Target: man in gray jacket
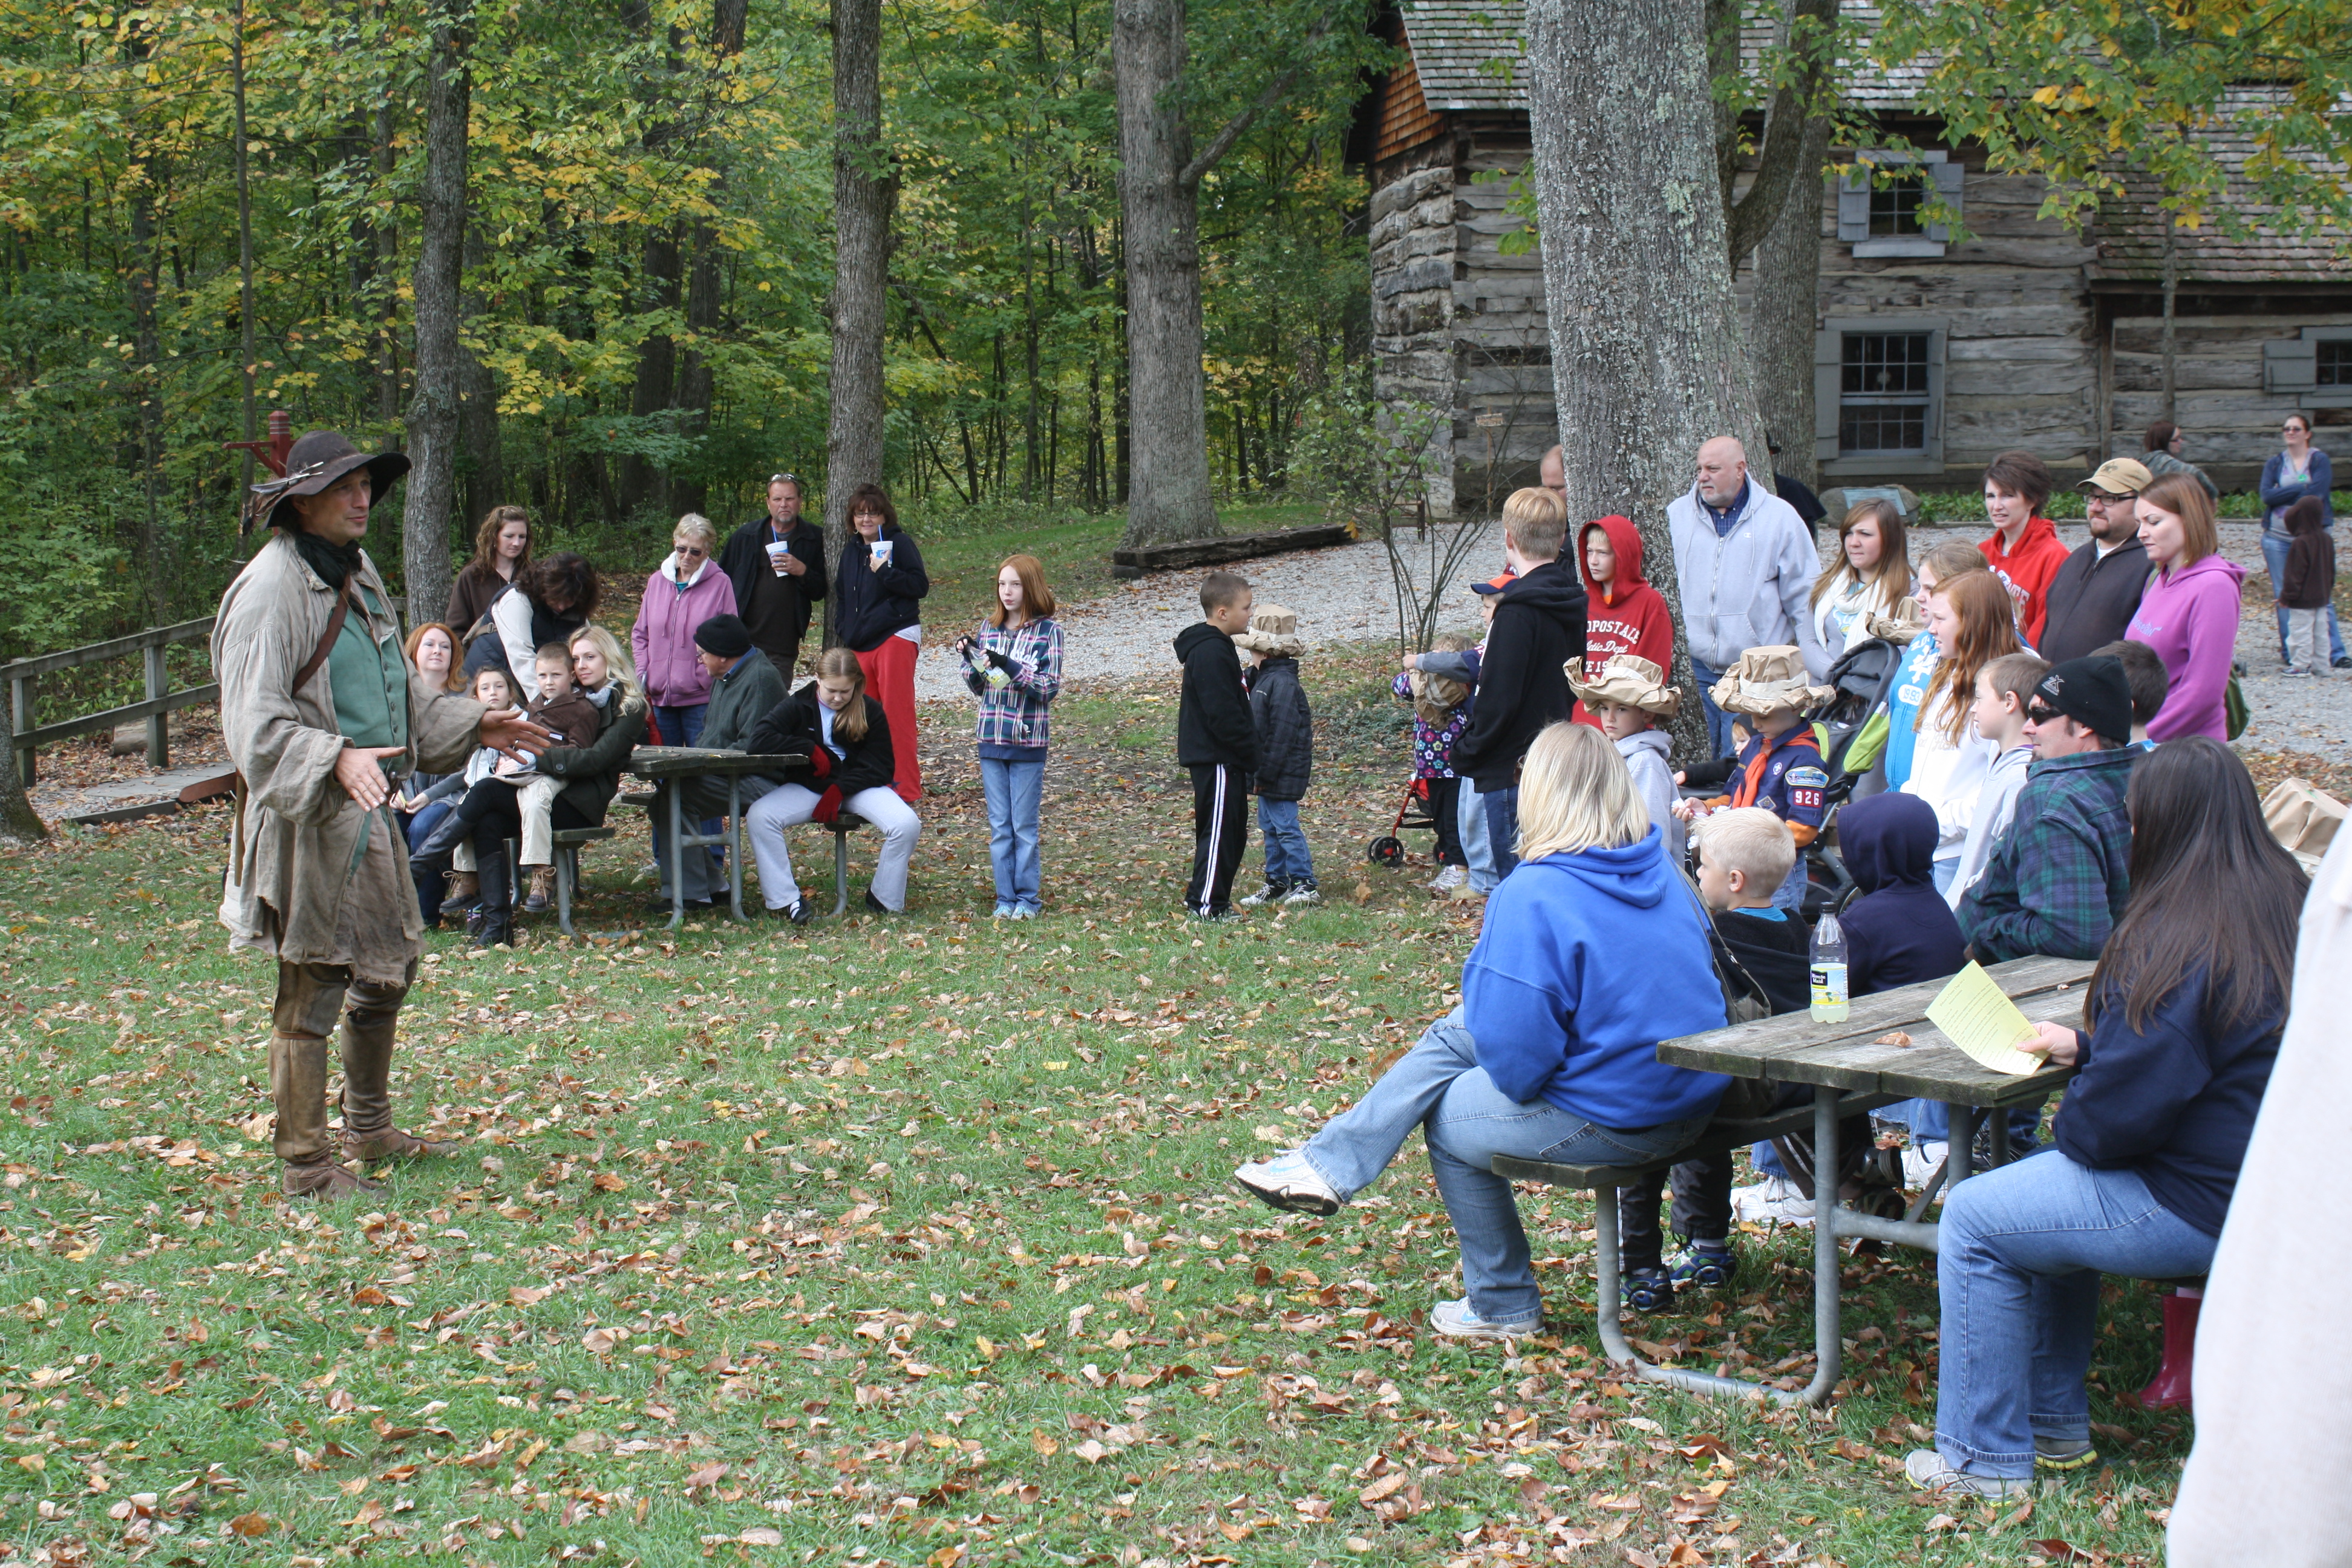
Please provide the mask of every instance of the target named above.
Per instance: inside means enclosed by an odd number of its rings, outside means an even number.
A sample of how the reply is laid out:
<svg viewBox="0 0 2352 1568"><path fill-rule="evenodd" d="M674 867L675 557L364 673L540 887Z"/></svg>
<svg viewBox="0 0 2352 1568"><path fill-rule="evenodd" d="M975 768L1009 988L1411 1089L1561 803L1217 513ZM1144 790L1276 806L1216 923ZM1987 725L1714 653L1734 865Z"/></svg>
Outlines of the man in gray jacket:
<svg viewBox="0 0 2352 1568"><path fill-rule="evenodd" d="M1810 609L1810 596L1820 570L1819 555L1795 510L1751 480L1743 447L1736 438L1725 435L1706 441L1698 452L1696 480L1691 491L1669 503L1668 515L1685 626L1695 676L1701 689L1711 747L1716 756L1734 755L1729 720L1712 701L1712 688L1751 647L1795 645L1814 681L1824 678L1832 661L1821 645Z"/></svg>

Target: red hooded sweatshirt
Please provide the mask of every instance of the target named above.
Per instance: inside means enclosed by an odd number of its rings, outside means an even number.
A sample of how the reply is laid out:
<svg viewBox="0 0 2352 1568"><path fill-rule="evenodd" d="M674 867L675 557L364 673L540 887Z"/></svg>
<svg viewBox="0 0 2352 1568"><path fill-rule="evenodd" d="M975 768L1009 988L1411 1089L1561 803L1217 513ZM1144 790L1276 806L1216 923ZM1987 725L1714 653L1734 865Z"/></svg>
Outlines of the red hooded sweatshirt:
<svg viewBox="0 0 2352 1568"><path fill-rule="evenodd" d="M2004 552L1999 529L1978 546L1991 568L2006 582L2018 604L2018 626L2026 642L2038 647L2042 642L2047 611L2047 588L2072 552L2057 535L2053 523L2045 517L2032 517L2013 550Z"/></svg>
<svg viewBox="0 0 2352 1568"><path fill-rule="evenodd" d="M1650 660L1664 670L1672 670L1673 626L1665 601L1643 575L1643 543L1636 526L1626 517L1612 515L1590 522L1578 531L1574 547L1579 569L1588 593L1586 679L1597 680L1609 657L1629 654ZM1614 575L1607 588L1594 580L1586 559L1585 540L1594 528L1604 531L1615 557ZM1572 712L1575 721L1599 726L1580 700Z"/></svg>

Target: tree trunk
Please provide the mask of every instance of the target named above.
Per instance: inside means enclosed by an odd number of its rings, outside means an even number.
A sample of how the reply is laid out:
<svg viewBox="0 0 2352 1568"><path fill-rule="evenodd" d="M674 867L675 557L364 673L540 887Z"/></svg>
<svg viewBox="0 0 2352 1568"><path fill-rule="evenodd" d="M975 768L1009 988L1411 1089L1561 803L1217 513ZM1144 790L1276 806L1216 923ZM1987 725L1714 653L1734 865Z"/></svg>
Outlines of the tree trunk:
<svg viewBox="0 0 2352 1568"><path fill-rule="evenodd" d="M496 378L478 353L461 341L459 346L460 429L466 462L461 539L494 507L507 500ZM484 265L480 226L468 223L464 257L469 271ZM461 310L465 321L479 321L490 314L488 303L477 292L461 293Z"/></svg>
<svg viewBox="0 0 2352 1568"><path fill-rule="evenodd" d="M882 145L879 74L880 0L831 0L835 106L835 272L831 298L832 345L824 508L830 558L838 561L847 531L846 500L858 484L881 481L885 451L884 354L890 222L897 185ZM832 640L837 596L824 599L827 642Z"/></svg>
<svg viewBox="0 0 2352 1568"><path fill-rule="evenodd" d="M719 249L712 225L698 221L689 230L685 305L690 339L678 361L677 404L688 422L688 433L698 437L707 431L715 396L715 378L707 344L720 329L722 295ZM710 42L713 73L721 75L744 47L749 0L716 0ZM707 509L709 486L703 479L681 479L672 477L671 501L681 510L701 511ZM726 179L722 165L708 194L714 204L725 205Z"/></svg>
<svg viewBox="0 0 2352 1568"><path fill-rule="evenodd" d="M234 158L236 190L239 250L241 440L250 443L258 437L256 384L257 350L255 321L254 254L249 182L245 45L247 16L244 0L239 0L234 10L232 59ZM248 450L244 458L243 486L250 489L256 458Z"/></svg>
<svg viewBox="0 0 2352 1568"><path fill-rule="evenodd" d="M1641 520L1646 571L1675 611L1675 675L1687 680L1688 658L1665 505L1690 488L1696 448L1711 436L1736 435L1757 458L1751 468L1769 487L1769 469L1727 258L1725 212L1719 195L1703 0L1619 0L1605 5L1570 0L1530 0L1526 15L1537 196L1558 412L1571 519L1618 513ZM1683 754L1697 755L1692 738L1704 735L1699 703L1686 702L1676 730Z"/></svg>
<svg viewBox="0 0 2352 1568"><path fill-rule="evenodd" d="M1126 543L1131 547L1217 533L1206 442L1196 186L1182 178L1192 159L1192 135L1180 100L1186 61L1185 9L1181 0L1115 0L1113 50L1120 150L1119 186L1126 267L1131 468Z"/></svg>
<svg viewBox="0 0 2352 1568"><path fill-rule="evenodd" d="M1781 446L1776 467L1809 488L1818 489L1814 349L1820 322L1818 291L1822 210L1822 179L1833 122L1822 114L1808 128L1794 184L1757 249L1753 289L1752 342L1757 397L1768 431Z"/></svg>
<svg viewBox="0 0 2352 1568"><path fill-rule="evenodd" d="M415 327L415 385L406 419L412 466L404 503L404 577L413 621L426 618L447 600L451 577L449 544L459 442L460 384L460 289L467 223L467 169L470 87L468 52L472 42L470 0L458 0L440 19L430 40L425 85L425 166L421 191L421 235L413 282Z"/></svg>
<svg viewBox="0 0 2352 1568"><path fill-rule="evenodd" d="M640 342L631 401L631 413L643 419L675 407L677 358L675 340L666 331L648 335ZM645 243L641 268L644 306L667 311L678 306L681 283L681 253L675 226L667 226L649 234ZM646 508L664 509L667 505L662 471L646 458L633 453L623 456L618 464L619 507L625 515Z"/></svg>
<svg viewBox="0 0 2352 1568"><path fill-rule="evenodd" d="M47 826L30 805L13 742L13 719L7 708L0 706L0 733L6 733L12 743L0 752L0 843L35 844L46 841L50 837Z"/></svg>

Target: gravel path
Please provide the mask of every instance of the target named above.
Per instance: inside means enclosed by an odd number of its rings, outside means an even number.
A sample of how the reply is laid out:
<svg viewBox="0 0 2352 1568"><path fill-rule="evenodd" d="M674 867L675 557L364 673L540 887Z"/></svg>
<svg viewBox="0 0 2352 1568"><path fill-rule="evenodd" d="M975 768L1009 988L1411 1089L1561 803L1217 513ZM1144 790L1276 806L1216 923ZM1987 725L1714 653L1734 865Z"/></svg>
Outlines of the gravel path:
<svg viewBox="0 0 2352 1568"><path fill-rule="evenodd" d="M1064 607L1066 679L1082 683L1169 679L1178 671L1171 644L1180 629L1200 618L1195 595L1199 571L1150 575L1108 595ZM1384 553L1376 541L1241 563L1260 602L1276 601L1299 613L1301 635L1311 644L1383 641L1395 634L1394 599ZM2249 750L2316 752L2340 761L2352 757L2352 671L2320 678L2290 678L2282 673L2272 617L2250 608L2242 621L2236 658L2250 672L2242 683L2252 718L2240 744ZM1475 631L1480 623L1468 584L1500 568L1501 529L1496 524L1472 550L1447 593L1444 626ZM925 648L918 668L919 697L967 700L955 659L942 641ZM2258 523L2225 521L2221 529L2223 552L2268 594L2260 554ZM1914 558L1948 536L1976 541L1983 524L1951 529L1922 528L1912 531ZM2071 548L2088 537L2079 524L2061 524L2060 534ZM1834 548L1834 533L1823 530L1825 548Z"/></svg>

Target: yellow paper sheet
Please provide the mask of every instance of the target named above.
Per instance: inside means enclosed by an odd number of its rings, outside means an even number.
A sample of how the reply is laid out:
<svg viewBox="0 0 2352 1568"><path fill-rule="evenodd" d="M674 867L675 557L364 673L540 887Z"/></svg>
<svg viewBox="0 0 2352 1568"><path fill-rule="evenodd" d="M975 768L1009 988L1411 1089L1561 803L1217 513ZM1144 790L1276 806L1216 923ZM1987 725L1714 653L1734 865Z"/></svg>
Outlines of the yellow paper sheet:
<svg viewBox="0 0 2352 1568"><path fill-rule="evenodd" d="M1948 984L1927 1010L1927 1018L1969 1058L1993 1070L2021 1076L2042 1070L2047 1064L2043 1058L2017 1048L2034 1037L2034 1027L1979 963L1970 962Z"/></svg>

